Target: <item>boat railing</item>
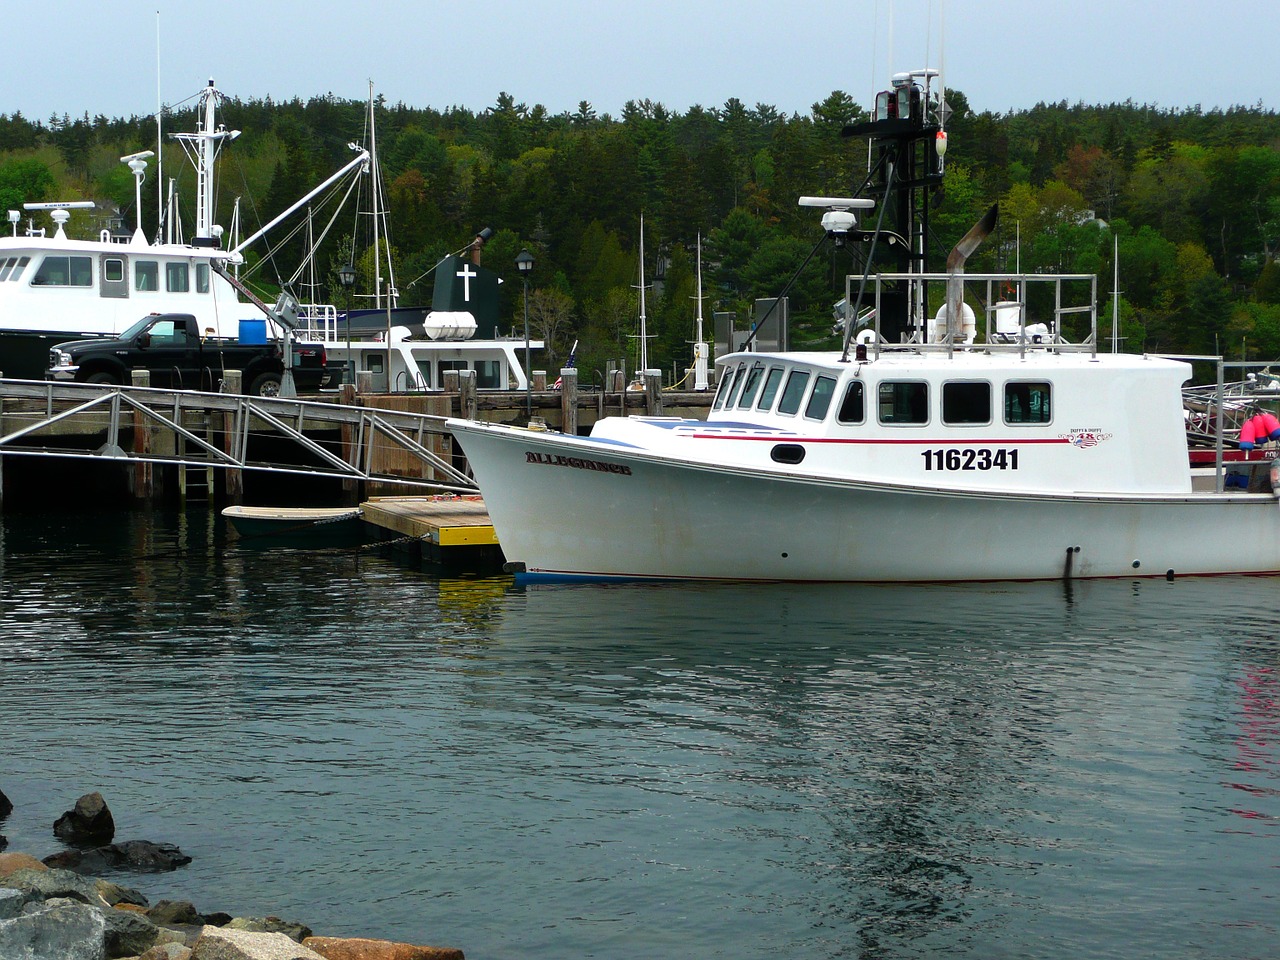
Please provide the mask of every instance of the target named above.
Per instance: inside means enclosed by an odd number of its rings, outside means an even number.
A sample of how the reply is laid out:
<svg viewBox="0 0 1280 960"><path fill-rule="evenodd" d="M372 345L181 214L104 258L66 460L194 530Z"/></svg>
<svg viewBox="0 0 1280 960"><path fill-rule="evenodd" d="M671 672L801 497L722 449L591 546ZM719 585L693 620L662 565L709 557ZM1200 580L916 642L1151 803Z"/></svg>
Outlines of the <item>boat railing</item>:
<svg viewBox="0 0 1280 960"><path fill-rule="evenodd" d="M336 344L339 339L337 331L338 315L335 305L330 304L299 304L298 309L299 335L309 340L322 342L328 344Z"/></svg>
<svg viewBox="0 0 1280 960"><path fill-rule="evenodd" d="M858 337L876 352L908 346L925 353L980 349L986 352L1017 352L1040 351L1097 353L1097 277L1091 274L1050 274L966 273L961 276L966 285L985 284L980 341L976 314L969 323L972 310L965 302L948 336L946 287L953 276L946 273L876 273L870 298L874 306L874 322L865 329L875 335ZM885 334L883 305L892 287L906 288L909 300L907 328L895 342ZM846 277L846 302L853 302L863 277L854 274ZM1077 339L1067 339L1068 320L1082 316L1084 322L1075 324ZM1045 320L1029 320L1029 309L1033 305L1046 313Z"/></svg>

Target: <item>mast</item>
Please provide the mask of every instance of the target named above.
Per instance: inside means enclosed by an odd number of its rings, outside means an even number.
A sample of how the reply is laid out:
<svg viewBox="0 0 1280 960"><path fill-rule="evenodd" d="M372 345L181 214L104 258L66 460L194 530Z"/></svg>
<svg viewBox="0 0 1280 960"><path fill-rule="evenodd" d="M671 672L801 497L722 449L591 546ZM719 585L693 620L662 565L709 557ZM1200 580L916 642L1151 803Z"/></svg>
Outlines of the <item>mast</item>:
<svg viewBox="0 0 1280 960"><path fill-rule="evenodd" d="M236 139L241 132L217 126L215 116L216 104L221 95L211 78L203 94L203 116L196 133L179 133L171 136L181 143L195 166L197 175L195 232L192 240L194 246L217 246L214 231L215 160L224 143Z"/></svg>
<svg viewBox="0 0 1280 960"><path fill-rule="evenodd" d="M931 193L943 182L942 157L947 149L945 135L939 139L945 107L932 91L932 82L941 72L931 67L894 74L890 88L877 93L872 119L845 126L843 136L868 138L873 163L858 194L869 187L881 207L886 252L893 263L892 272L903 274L928 273L928 229ZM925 305L920 283L886 283L880 292L880 331L889 342L904 342L926 331ZM857 231L849 238L875 245L875 232Z"/></svg>
<svg viewBox="0 0 1280 960"><path fill-rule="evenodd" d="M644 261L644 222L642 213L640 220L639 259L639 290L640 294L639 331L639 362L638 371L641 375L648 369L645 284Z"/></svg>
<svg viewBox="0 0 1280 960"><path fill-rule="evenodd" d="M708 352L707 345L703 339L703 295L701 265L701 240L699 232L697 236L696 260L697 276L697 308L695 328L694 355L694 391L704 391L709 388L708 373Z"/></svg>
<svg viewBox="0 0 1280 960"><path fill-rule="evenodd" d="M382 281L380 253L380 234L382 227L379 215L380 171L377 158L376 143L376 131L374 117L373 81L369 80L369 89L368 107L369 115L371 167L371 198L372 202L373 234L374 287L375 307L380 309L382 305Z"/></svg>

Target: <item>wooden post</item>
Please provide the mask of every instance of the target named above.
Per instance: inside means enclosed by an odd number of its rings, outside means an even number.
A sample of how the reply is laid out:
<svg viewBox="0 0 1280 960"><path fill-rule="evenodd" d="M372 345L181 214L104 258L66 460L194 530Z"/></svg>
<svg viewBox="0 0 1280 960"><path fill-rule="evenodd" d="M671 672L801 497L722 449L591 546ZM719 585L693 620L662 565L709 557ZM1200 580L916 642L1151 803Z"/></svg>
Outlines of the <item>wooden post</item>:
<svg viewBox="0 0 1280 960"><path fill-rule="evenodd" d="M355 448L355 430L351 423L343 423L340 430L342 458L348 463L354 466L358 465L361 451ZM354 477L342 480L343 495L348 505L357 505L360 500L360 481ZM359 407L355 384L343 383L340 389L340 400L342 407Z"/></svg>
<svg viewBox="0 0 1280 960"><path fill-rule="evenodd" d="M131 479L131 492L135 500L150 501L155 497L154 480L154 467L153 463L140 461L133 464ZM148 456L151 452L151 433L150 428L142 412L134 407L132 414L133 453L137 456ZM135 387L150 387L150 370L131 370L131 385ZM183 469L180 465L178 474L182 475Z"/></svg>
<svg viewBox="0 0 1280 960"><path fill-rule="evenodd" d="M532 373L531 388L535 391L546 391L547 387L546 378L546 372L543 370L534 370Z"/></svg>
<svg viewBox="0 0 1280 960"><path fill-rule="evenodd" d="M356 370L356 391L358 395L371 394L373 391L373 372L368 370Z"/></svg>
<svg viewBox="0 0 1280 960"><path fill-rule="evenodd" d="M461 412L463 418L469 420L476 420L478 411L476 371L472 370L459 371L459 385Z"/></svg>
<svg viewBox="0 0 1280 960"><path fill-rule="evenodd" d="M565 435L576 436L578 432L578 410L577 401L578 369L565 367L560 370L560 376L562 384L561 393L562 430Z"/></svg>
<svg viewBox="0 0 1280 960"><path fill-rule="evenodd" d="M237 468L227 468L224 472L226 502L237 506L243 502L244 488L243 470ZM229 457L236 453L235 446L238 439L235 433L236 418L233 412L223 412L222 419L223 450ZM225 393L233 395L241 395L243 382L243 371L233 369L224 371L223 388Z"/></svg>
<svg viewBox="0 0 1280 960"><path fill-rule="evenodd" d="M647 370L643 372L645 391L645 401L647 413L651 416L661 416L663 412L663 406L661 388L661 370Z"/></svg>

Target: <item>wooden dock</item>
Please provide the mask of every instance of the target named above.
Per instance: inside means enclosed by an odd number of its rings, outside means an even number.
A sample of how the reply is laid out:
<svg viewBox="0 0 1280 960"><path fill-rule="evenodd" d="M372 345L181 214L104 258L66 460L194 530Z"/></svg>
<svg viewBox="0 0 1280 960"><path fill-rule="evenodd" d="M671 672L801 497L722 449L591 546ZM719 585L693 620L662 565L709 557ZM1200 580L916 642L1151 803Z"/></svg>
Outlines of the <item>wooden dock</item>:
<svg viewBox="0 0 1280 960"><path fill-rule="evenodd" d="M442 496L379 497L360 504L364 521L421 549L423 559L476 572L500 572L504 558L490 518L482 499L474 496Z"/></svg>

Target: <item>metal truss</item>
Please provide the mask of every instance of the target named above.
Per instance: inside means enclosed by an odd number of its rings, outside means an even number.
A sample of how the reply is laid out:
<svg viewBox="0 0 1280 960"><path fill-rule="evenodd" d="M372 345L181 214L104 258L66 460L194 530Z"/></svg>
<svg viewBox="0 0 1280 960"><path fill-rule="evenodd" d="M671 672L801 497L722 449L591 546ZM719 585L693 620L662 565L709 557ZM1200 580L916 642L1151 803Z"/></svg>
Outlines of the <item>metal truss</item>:
<svg viewBox="0 0 1280 960"><path fill-rule="evenodd" d="M329 402L82 383L0 380L1 423L0 456L16 455L118 461L122 463L153 463L285 473L399 484L464 493L477 493L475 482L426 446L430 435L449 436L442 417ZM250 437L263 435L286 439L310 455L313 465L249 460ZM422 465L422 477L408 477L377 469L377 447L405 452ZM166 432L173 436L172 453L153 451L150 443L136 443L136 432L143 429L149 437ZM344 429L345 458L307 434ZM122 431L129 436L128 448L121 443ZM56 431L60 444L48 444Z"/></svg>

